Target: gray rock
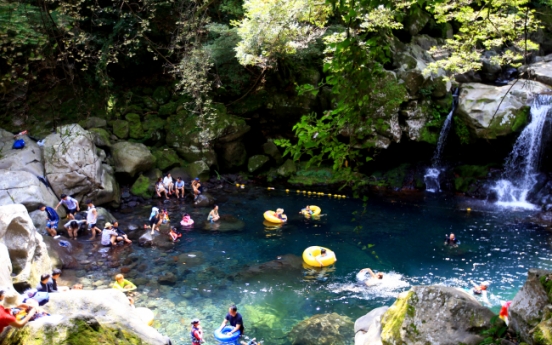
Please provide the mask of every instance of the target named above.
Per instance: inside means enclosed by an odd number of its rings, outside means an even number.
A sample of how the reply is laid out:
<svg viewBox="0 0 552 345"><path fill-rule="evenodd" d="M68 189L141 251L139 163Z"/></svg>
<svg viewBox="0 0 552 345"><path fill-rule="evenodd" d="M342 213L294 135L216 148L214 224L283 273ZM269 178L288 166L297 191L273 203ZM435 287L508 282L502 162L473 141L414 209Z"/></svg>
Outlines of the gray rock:
<svg viewBox="0 0 552 345"><path fill-rule="evenodd" d="M42 344L44 339L48 339L50 345L58 345L72 343L84 335L100 338L107 343L114 344L122 342L126 343L154 345L169 345L168 337L162 335L156 330L146 324L130 305L124 293L113 289L105 290L73 290L65 293L51 294L47 309L54 316L41 318L28 324L22 329L10 328L8 332L3 332L1 340L8 344L13 343L32 345Z"/></svg>
<svg viewBox="0 0 552 345"><path fill-rule="evenodd" d="M80 201L91 199L98 205L111 202L118 203L120 199L119 187L108 167L102 164L102 160L97 151L94 141L94 135L83 129L77 124L59 127L57 132L46 137L44 148L45 170L47 179L56 195L66 194L71 195Z"/></svg>
<svg viewBox="0 0 552 345"><path fill-rule="evenodd" d="M413 6L411 10L409 15L408 15L404 24L405 29L413 36L418 34L424 27L430 19L430 15L422 9L417 6Z"/></svg>
<svg viewBox="0 0 552 345"><path fill-rule="evenodd" d="M543 286L540 282L540 278L552 274L552 271L547 271L535 269L529 269L527 280L524 285L514 298L508 311L509 321L509 326L521 335L524 340L532 342L531 330L540 323L546 306L550 303L546 292Z"/></svg>
<svg viewBox="0 0 552 345"><path fill-rule="evenodd" d="M248 161L248 170L250 173L254 173L261 169L269 160L269 157L268 157L264 155L256 155L251 157L250 157Z"/></svg>
<svg viewBox="0 0 552 345"><path fill-rule="evenodd" d="M25 205L30 210L36 210L40 204L51 206L55 206L58 202L58 200L51 190L34 175L25 171L18 171L0 170L0 205L21 204Z"/></svg>
<svg viewBox="0 0 552 345"><path fill-rule="evenodd" d="M276 164L282 164L283 162L282 154L280 152L277 146L272 142L268 142L264 144L263 144L262 148L264 153L269 156L275 160Z"/></svg>
<svg viewBox="0 0 552 345"><path fill-rule="evenodd" d="M52 267L46 246L41 235L37 232L29 215L26 209L23 205L18 204L14 205L0 206L0 241L5 247L9 253L10 263L6 262L4 248L0 248L0 256L2 268L5 264L11 272L12 283L28 282L32 287L38 284L40 275L46 272L50 272ZM1 271L0 277L7 271Z"/></svg>
<svg viewBox="0 0 552 345"><path fill-rule="evenodd" d="M350 341L353 337L353 323L350 318L334 313L329 314L318 314L300 322L294 326L288 335L288 338L292 345L304 345L308 344L327 345L343 345L350 344Z"/></svg>
<svg viewBox="0 0 552 345"><path fill-rule="evenodd" d="M231 215L221 215L219 221L211 223L210 221L205 221L202 227L204 230L213 231L225 232L232 231L237 231L241 230L245 227L245 223L241 220Z"/></svg>
<svg viewBox="0 0 552 345"><path fill-rule="evenodd" d="M382 330L381 321L382 317L389 308L385 306L374 309L365 315L361 317L355 321L354 329L355 333L355 345L382 345L381 336L381 328Z"/></svg>
<svg viewBox="0 0 552 345"><path fill-rule="evenodd" d="M127 173L133 176L139 172L146 171L154 167L155 162L155 158L146 146L140 143L118 142L112 146L112 153L115 163L115 171Z"/></svg>
<svg viewBox="0 0 552 345"><path fill-rule="evenodd" d="M295 163L290 159L288 159L284 164L277 169L278 176L279 175L283 177L289 177L297 171Z"/></svg>
<svg viewBox="0 0 552 345"><path fill-rule="evenodd" d="M416 344L453 345L463 344L468 345L478 345L484 338L479 332L491 326L491 319L495 314L489 309L484 307L472 296L457 288L441 286L414 286L411 290L401 293L395 302L382 317L382 331L381 336L383 344L397 344L412 345Z"/></svg>
<svg viewBox="0 0 552 345"><path fill-rule="evenodd" d="M213 197L209 194L207 193L203 193L199 195L195 201L194 199L194 206L201 207L205 207L213 205L215 201Z"/></svg>
<svg viewBox="0 0 552 345"><path fill-rule="evenodd" d="M210 171L209 166L203 161L197 161L195 162L190 164L186 169L188 171L189 175L192 179L198 177L200 178L200 180L204 181L208 180Z"/></svg>
<svg viewBox="0 0 552 345"><path fill-rule="evenodd" d="M241 140L236 140L226 143L222 144L220 152L221 162L226 169L232 169L237 168L242 166L246 163L247 159L247 154L245 146ZM246 127L249 128L249 126Z"/></svg>
<svg viewBox="0 0 552 345"><path fill-rule="evenodd" d="M0 129L0 169L15 171L24 171L32 174L36 176L44 176L44 162L42 150L34 141L27 136L19 137L25 141L25 147L22 149L12 149L14 141L14 135L11 133L4 130Z"/></svg>
<svg viewBox="0 0 552 345"><path fill-rule="evenodd" d="M91 116L93 117L89 117L81 122L80 121L81 126L85 129L98 128L105 128L107 125L107 121L104 119Z"/></svg>
<svg viewBox="0 0 552 345"><path fill-rule="evenodd" d="M519 123L525 124L526 114L522 112L523 108L529 106L531 101L536 94L552 91L550 87L541 83L533 81L526 80L518 82L511 88L511 85L501 86L496 86L474 83L469 83L463 84L459 97L459 104L456 112L457 116L461 117L478 138L493 139L499 136L508 135L518 128Z"/></svg>
<svg viewBox="0 0 552 345"><path fill-rule="evenodd" d="M552 86L552 56L549 55L543 58L544 61L539 62L528 66L527 71L527 77L538 81L549 86Z"/></svg>

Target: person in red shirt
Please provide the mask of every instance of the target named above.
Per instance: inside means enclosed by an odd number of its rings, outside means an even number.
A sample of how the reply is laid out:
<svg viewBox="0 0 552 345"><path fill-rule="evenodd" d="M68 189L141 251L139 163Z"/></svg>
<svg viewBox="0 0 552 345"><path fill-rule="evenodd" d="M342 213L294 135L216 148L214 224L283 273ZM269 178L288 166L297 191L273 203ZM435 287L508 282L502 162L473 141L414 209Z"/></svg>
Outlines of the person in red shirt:
<svg viewBox="0 0 552 345"><path fill-rule="evenodd" d="M203 337L203 332L201 328L199 319L193 319L191 323L192 325L191 331L190 333L191 337L192 345L198 345L204 342Z"/></svg>
<svg viewBox="0 0 552 345"><path fill-rule="evenodd" d="M26 304L22 304L16 307L22 309L27 309L27 315L21 320L17 320L13 314L11 308L6 308L2 305L0 305L0 334L4 329L5 327L10 326L17 328L21 328L25 326L30 319L34 316L37 311L35 307L30 306ZM0 289L0 302L4 303L3 302L5 297L5 291Z"/></svg>

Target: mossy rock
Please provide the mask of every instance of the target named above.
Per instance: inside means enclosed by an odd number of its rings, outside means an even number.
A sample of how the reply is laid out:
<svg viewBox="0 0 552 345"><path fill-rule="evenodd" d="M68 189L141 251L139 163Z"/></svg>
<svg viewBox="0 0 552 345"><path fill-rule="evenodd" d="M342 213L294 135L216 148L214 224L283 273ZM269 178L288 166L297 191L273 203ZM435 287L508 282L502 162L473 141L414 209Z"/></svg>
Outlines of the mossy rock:
<svg viewBox="0 0 552 345"><path fill-rule="evenodd" d="M401 165L397 167L386 172L383 177L387 183L389 187L398 189L399 188L403 187L407 171L410 165L406 164L401 164Z"/></svg>
<svg viewBox="0 0 552 345"><path fill-rule="evenodd" d="M129 135L129 122L125 120L121 120L120 119L113 121L113 134L119 138L120 139L127 139Z"/></svg>
<svg viewBox="0 0 552 345"><path fill-rule="evenodd" d="M101 128L93 128L89 130L89 131L94 134L94 142L96 146L101 147L107 147L107 148L111 147L110 135L105 129Z"/></svg>
<svg viewBox="0 0 552 345"><path fill-rule="evenodd" d="M144 131L144 137L149 138L156 139L157 142L164 137L164 128L166 124L166 121L157 116L153 114L149 114L145 116L145 117L142 123L142 127Z"/></svg>
<svg viewBox="0 0 552 345"><path fill-rule="evenodd" d="M263 152L267 155L273 158L277 165L278 164L282 164L283 160L282 155L279 150L277 146L272 142L267 142L262 145Z"/></svg>
<svg viewBox="0 0 552 345"><path fill-rule="evenodd" d="M152 98L148 96L144 97L141 99L146 107L147 108L151 110L156 111L159 107L158 103Z"/></svg>
<svg viewBox="0 0 552 345"><path fill-rule="evenodd" d="M430 144L433 145L437 145L439 138L440 132L436 130L432 127L424 126L420 132L419 139L419 141L425 142Z"/></svg>
<svg viewBox="0 0 552 345"><path fill-rule="evenodd" d="M539 323L535 328L532 337L535 345L548 345L552 344L552 319L548 319Z"/></svg>
<svg viewBox="0 0 552 345"><path fill-rule="evenodd" d="M289 177L294 174L296 173L297 169L295 163L290 159L288 159L284 164L277 169L277 174L283 177Z"/></svg>
<svg viewBox="0 0 552 345"><path fill-rule="evenodd" d="M176 113L176 112L178 105L178 104L174 102L170 102L159 107L159 116L168 116L172 114Z"/></svg>
<svg viewBox="0 0 552 345"><path fill-rule="evenodd" d="M381 335L383 339L390 339L397 340L401 339L401 329L405 318L408 312L409 306L410 308L409 301L415 292L409 291L400 294L395 302L387 311L383 316L381 321L382 327Z"/></svg>
<svg viewBox="0 0 552 345"><path fill-rule="evenodd" d="M153 150L152 153L156 159L156 164L157 168L163 171L182 165L182 161L175 151L169 148L160 148L162 149Z"/></svg>
<svg viewBox="0 0 552 345"><path fill-rule="evenodd" d="M148 177L144 176L145 175L140 175L136 180L132 186L130 190L130 191L133 195L141 197L146 199L151 198L154 192L154 186Z"/></svg>
<svg viewBox="0 0 552 345"><path fill-rule="evenodd" d="M209 179L210 170L208 165L203 161L197 161L188 165L187 170L192 179L198 177L201 179L199 180L205 181Z"/></svg>
<svg viewBox="0 0 552 345"><path fill-rule="evenodd" d="M473 165L463 165L455 168L454 172L456 176L454 181L456 190L464 193L468 192L471 187L480 179L485 178L488 174L490 165L481 166Z"/></svg>
<svg viewBox="0 0 552 345"><path fill-rule="evenodd" d="M93 117L88 117L88 118L79 122L79 123L84 129L99 128L103 128L107 126L107 122L105 119L97 117L91 116Z"/></svg>
<svg viewBox="0 0 552 345"><path fill-rule="evenodd" d="M140 139L144 138L144 133L140 117L141 116L135 113L129 113L124 116L125 117L129 124L129 137L133 139Z"/></svg>
<svg viewBox="0 0 552 345"><path fill-rule="evenodd" d="M268 156L262 155L257 155L250 157L248 161L248 170L250 173L254 173L259 170L270 160Z"/></svg>
<svg viewBox="0 0 552 345"><path fill-rule="evenodd" d="M136 113L142 115L144 112L143 108L135 104L130 104L132 105L127 106L124 111L125 115L127 113Z"/></svg>
<svg viewBox="0 0 552 345"><path fill-rule="evenodd" d="M168 102L171 98L171 94L169 90L165 87L161 86L156 88L152 96L153 100L154 100L159 104L164 104Z"/></svg>

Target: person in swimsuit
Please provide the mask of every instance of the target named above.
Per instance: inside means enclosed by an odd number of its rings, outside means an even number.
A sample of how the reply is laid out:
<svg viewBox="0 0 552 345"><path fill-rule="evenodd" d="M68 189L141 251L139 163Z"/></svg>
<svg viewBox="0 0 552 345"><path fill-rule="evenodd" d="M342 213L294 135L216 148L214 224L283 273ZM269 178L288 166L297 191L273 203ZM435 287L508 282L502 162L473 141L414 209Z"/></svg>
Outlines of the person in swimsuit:
<svg viewBox="0 0 552 345"><path fill-rule="evenodd" d="M359 280L363 280L366 285L368 286L372 286L376 284L382 279L383 279L384 274L381 272L375 273L369 268L364 268L357 273L357 277ZM363 279L366 277L366 273L370 273L370 278L368 279Z"/></svg>
<svg viewBox="0 0 552 345"><path fill-rule="evenodd" d="M192 345L199 345L203 343L204 342L203 337L203 333L202 329L200 325L200 320L198 319L193 319L191 323L192 325L190 334L191 336Z"/></svg>
<svg viewBox="0 0 552 345"><path fill-rule="evenodd" d="M123 275L118 273L115 277L115 281L112 287L117 290L124 291L124 292L131 291L135 290L137 287L131 282L125 279Z"/></svg>
<svg viewBox="0 0 552 345"><path fill-rule="evenodd" d="M220 218L218 211L218 205L214 205L214 207L212 211L211 210L208 216L208 221L210 221L212 223L219 220Z"/></svg>
<svg viewBox="0 0 552 345"><path fill-rule="evenodd" d="M448 246L455 247L459 246L458 245L458 239L456 238L454 233L449 234L451 235L446 235L444 244Z"/></svg>
<svg viewBox="0 0 552 345"><path fill-rule="evenodd" d="M196 200L201 192L201 182L199 178L197 176L192 182L192 187L194 195L194 200Z"/></svg>
<svg viewBox="0 0 552 345"><path fill-rule="evenodd" d="M171 227L169 234L169 235L171 238L172 242L176 242L179 241L179 238L182 237L182 234L178 233L175 227Z"/></svg>

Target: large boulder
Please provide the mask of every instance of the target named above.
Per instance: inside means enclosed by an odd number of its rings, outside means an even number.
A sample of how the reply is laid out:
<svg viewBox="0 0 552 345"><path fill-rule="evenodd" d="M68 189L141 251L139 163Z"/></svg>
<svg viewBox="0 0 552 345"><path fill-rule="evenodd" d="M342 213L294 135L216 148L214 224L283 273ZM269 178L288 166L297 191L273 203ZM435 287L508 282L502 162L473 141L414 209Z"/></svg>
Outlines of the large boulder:
<svg viewBox="0 0 552 345"><path fill-rule="evenodd" d="M385 306L374 309L365 315L356 320L354 325L355 337L355 345L382 345L381 336L381 332L382 328L381 324L381 320L383 316L387 311L390 308Z"/></svg>
<svg viewBox="0 0 552 345"><path fill-rule="evenodd" d="M197 161L195 162L190 164L187 168L190 177L193 178L199 177L201 181L207 181L209 177L210 170L208 164L203 161Z"/></svg>
<svg viewBox="0 0 552 345"><path fill-rule="evenodd" d="M14 205L0 206L0 243L6 247L0 246L0 260L2 260L2 266L6 264L11 267L11 277L13 283L27 283L34 287L39 281L40 275L51 271L52 267L46 246L41 235L37 231L25 207L20 204ZM10 263L5 262L4 248L6 248L9 254ZM4 273L0 268L0 279Z"/></svg>
<svg viewBox="0 0 552 345"><path fill-rule="evenodd" d="M282 154L280 152L277 146L272 142L267 142L262 145L263 152L275 160L276 164L282 164L283 162Z"/></svg>
<svg viewBox="0 0 552 345"><path fill-rule="evenodd" d="M290 159L288 159L284 164L277 169L277 174L283 177L289 177L294 174L296 173L297 169L295 163Z"/></svg>
<svg viewBox="0 0 552 345"><path fill-rule="evenodd" d="M459 97L458 107L456 113L478 138L489 139L507 135L520 129L528 123L529 115L529 107L532 100L536 94L548 92L552 91L552 88L539 82L526 80L521 80L513 85L497 86L475 83L469 83L463 84Z"/></svg>
<svg viewBox="0 0 552 345"><path fill-rule="evenodd" d="M151 169L140 175L135 181L132 186L130 190L132 194L147 199L151 198L155 192L155 183L157 182L158 178L163 177L162 171L158 169ZM178 177L178 175L173 175L171 170L171 176Z"/></svg>
<svg viewBox="0 0 552 345"><path fill-rule="evenodd" d="M401 293L395 302L383 316L381 337L383 345L400 344L408 345L413 344L452 345L464 344L469 345L477 345L484 339L479 332L491 327L491 319L494 315L492 311L484 307L472 296L457 288L441 286L414 286L411 290Z"/></svg>
<svg viewBox="0 0 552 345"><path fill-rule="evenodd" d="M144 144L121 141L113 145L112 150L112 154L114 159L116 172L126 173L133 176L137 173L148 170L154 167L155 159L149 149Z"/></svg>
<svg viewBox="0 0 552 345"><path fill-rule="evenodd" d="M345 316L334 313L330 314L318 314L300 322L294 326L288 335L288 337L292 345L307 345L311 344L324 345L344 345L349 344L354 335L353 330L353 323L351 319Z"/></svg>
<svg viewBox="0 0 552 345"><path fill-rule="evenodd" d="M527 71L527 77L552 87L552 55L548 55L550 56L545 57L544 61L539 62L528 66Z"/></svg>
<svg viewBox="0 0 552 345"><path fill-rule="evenodd" d="M178 156L174 150L166 148L162 149L158 149L153 151L152 153L156 160L156 164L157 168L163 171L182 165L182 159Z"/></svg>
<svg viewBox="0 0 552 345"><path fill-rule="evenodd" d="M0 129L0 169L4 169L14 171L24 171L34 175L44 177L44 162L42 150L36 143L27 136L20 137L25 141L25 147L22 149L11 149L15 140L13 134L2 129Z"/></svg>
<svg viewBox="0 0 552 345"><path fill-rule="evenodd" d="M549 297L540 279L544 279L546 282L548 277L552 278L551 276L552 272L530 268L527 279L524 285L514 298L508 311L509 317L509 326L521 335L522 339L532 344L532 330L542 321L546 308L550 303Z"/></svg>
<svg viewBox="0 0 552 345"><path fill-rule="evenodd" d="M250 157L248 161L248 170L250 173L254 173L261 169L269 160L269 157L268 157L264 155L256 155L251 157Z"/></svg>
<svg viewBox="0 0 552 345"><path fill-rule="evenodd" d="M18 171L0 170L0 205L21 204L25 205L30 210L35 210L42 204L50 206L55 206L58 202L57 198L50 189L33 174L25 171Z"/></svg>
<svg viewBox="0 0 552 345"><path fill-rule="evenodd" d="M46 343L50 345L75 344L100 345L114 344L127 345L135 344L152 345L168 345L170 340L145 323L130 305L124 293L113 289L107 290L76 290L58 294L51 294L47 309L52 316L44 317L30 323L21 329L10 328L0 335L0 342L7 344L41 345Z"/></svg>
<svg viewBox="0 0 552 345"><path fill-rule="evenodd" d="M44 150L45 168L46 176L53 190L58 196L63 193L71 195L81 202L91 198L97 205L112 202L119 203L120 199L119 187L112 174L110 167L102 162L101 151L98 151L94 143L95 135L85 130L77 124L59 127L56 133L50 135L45 138Z"/></svg>

